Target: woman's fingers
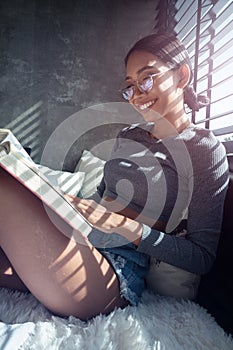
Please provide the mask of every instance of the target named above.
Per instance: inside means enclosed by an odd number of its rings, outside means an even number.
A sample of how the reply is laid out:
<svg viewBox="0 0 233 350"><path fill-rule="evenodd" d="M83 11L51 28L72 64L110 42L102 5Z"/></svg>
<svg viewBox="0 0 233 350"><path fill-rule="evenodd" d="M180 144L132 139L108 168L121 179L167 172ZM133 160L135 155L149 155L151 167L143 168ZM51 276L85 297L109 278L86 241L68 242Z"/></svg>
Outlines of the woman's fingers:
<svg viewBox="0 0 233 350"><path fill-rule="evenodd" d="M141 239L142 229L142 225L136 221L128 218L120 214L113 212L108 211L105 207L99 204L92 200L78 198L70 195L66 195L66 198L71 201L71 202L93 226L102 231L106 233L111 233L116 232L120 234L126 238L130 241L133 241L137 246Z"/></svg>
<svg viewBox="0 0 233 350"><path fill-rule="evenodd" d="M72 196L68 194L69 195L65 195L65 198L71 202L85 217L92 225L99 229L104 231L105 232L109 232L114 224L113 222L111 225L111 212L108 212L106 208L92 200L84 199Z"/></svg>

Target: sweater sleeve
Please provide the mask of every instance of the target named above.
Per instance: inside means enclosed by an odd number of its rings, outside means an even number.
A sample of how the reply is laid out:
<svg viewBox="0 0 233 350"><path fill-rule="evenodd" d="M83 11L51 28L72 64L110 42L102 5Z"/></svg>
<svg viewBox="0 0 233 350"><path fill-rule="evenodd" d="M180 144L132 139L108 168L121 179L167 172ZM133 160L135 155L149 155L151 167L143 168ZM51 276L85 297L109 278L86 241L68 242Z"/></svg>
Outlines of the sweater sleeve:
<svg viewBox="0 0 233 350"><path fill-rule="evenodd" d="M193 169L193 178L192 176L193 184L192 193L190 193L190 201L188 209L187 228L187 234L183 236L170 235L151 228L143 224L143 231L140 243L138 247L138 251L145 253L157 259L199 275L207 273L214 261L220 235L224 202L228 183L228 166L224 147L216 140L215 146L207 149L203 147L194 150L192 157Z"/></svg>

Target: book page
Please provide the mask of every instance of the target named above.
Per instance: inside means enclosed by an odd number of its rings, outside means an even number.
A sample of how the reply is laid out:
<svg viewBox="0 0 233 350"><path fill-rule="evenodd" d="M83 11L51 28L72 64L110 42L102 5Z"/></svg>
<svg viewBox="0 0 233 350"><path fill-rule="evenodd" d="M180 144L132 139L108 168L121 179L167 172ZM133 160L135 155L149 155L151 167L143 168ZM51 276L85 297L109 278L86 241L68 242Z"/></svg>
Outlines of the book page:
<svg viewBox="0 0 233 350"><path fill-rule="evenodd" d="M80 231L85 237L90 233L92 226L72 204L66 199L61 191L53 186L49 181L38 169L36 165L28 155L24 158L24 152L19 152L20 148L17 139L6 136L0 131L0 138L2 134L3 141L0 145L0 164L3 168L21 183L39 198L49 207L52 209L72 227L76 230ZM15 143L9 143L11 139ZM2 144L2 151L1 149Z"/></svg>
<svg viewBox="0 0 233 350"><path fill-rule="evenodd" d="M18 153L22 155L23 157L32 163L35 164L16 137L15 137L11 131L7 129L0 129L0 143L3 143L8 142L12 145L13 144Z"/></svg>

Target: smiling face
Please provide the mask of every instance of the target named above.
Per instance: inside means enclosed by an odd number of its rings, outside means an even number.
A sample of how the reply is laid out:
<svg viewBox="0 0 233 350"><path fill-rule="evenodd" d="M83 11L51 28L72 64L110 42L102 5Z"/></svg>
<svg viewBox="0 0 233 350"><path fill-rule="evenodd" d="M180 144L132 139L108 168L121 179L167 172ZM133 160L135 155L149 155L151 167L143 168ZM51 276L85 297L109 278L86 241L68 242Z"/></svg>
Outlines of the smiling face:
<svg viewBox="0 0 233 350"><path fill-rule="evenodd" d="M156 122L157 119L165 118L171 122L180 117L183 112L184 114L183 97L183 86L181 83L182 78L181 69L171 70L164 63L151 53L143 51L133 51L130 55L127 62L125 83L127 87L132 86L134 92L132 97L129 101L130 104L141 113L145 121L150 122ZM149 92L143 92L139 90L137 83L143 82L149 75L153 75L152 80L153 86Z"/></svg>

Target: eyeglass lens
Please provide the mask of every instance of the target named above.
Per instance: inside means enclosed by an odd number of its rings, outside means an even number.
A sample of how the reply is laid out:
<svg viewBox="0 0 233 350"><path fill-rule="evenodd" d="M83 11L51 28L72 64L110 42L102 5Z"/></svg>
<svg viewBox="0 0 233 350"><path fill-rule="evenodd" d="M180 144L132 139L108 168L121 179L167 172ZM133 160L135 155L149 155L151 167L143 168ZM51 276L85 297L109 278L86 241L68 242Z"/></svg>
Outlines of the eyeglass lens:
<svg viewBox="0 0 233 350"><path fill-rule="evenodd" d="M145 77L135 82L137 82L137 86L140 92L144 93L148 93L153 87L153 80L152 76L148 76L146 77ZM129 87L124 89L122 92L123 97L128 101L129 100L133 97L134 93L135 86L131 86Z"/></svg>

